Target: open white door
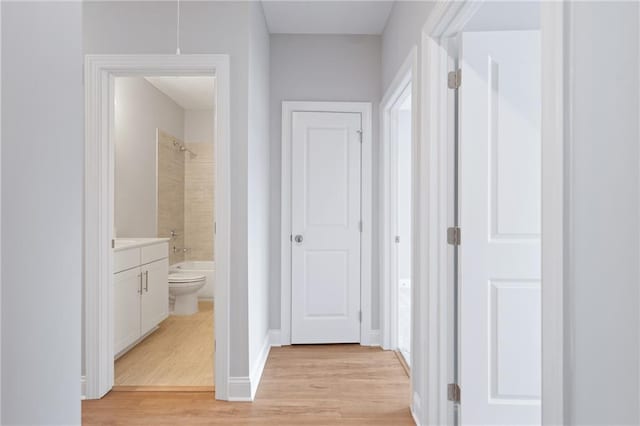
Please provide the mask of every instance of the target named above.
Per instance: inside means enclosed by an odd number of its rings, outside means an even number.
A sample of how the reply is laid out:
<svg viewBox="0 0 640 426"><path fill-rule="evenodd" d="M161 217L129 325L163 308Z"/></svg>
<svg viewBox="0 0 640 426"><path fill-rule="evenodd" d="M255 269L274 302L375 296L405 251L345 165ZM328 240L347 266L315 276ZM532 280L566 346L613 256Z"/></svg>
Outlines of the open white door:
<svg viewBox="0 0 640 426"><path fill-rule="evenodd" d="M360 230L361 210L361 113L311 112L293 112L292 120L292 300L291 343L360 343L360 254L361 234Z"/></svg>
<svg viewBox="0 0 640 426"><path fill-rule="evenodd" d="M460 220L461 234L460 257L460 356L461 424L541 424L541 306L540 302L541 252L541 105L540 40L538 31L464 32L461 38L461 60L462 82L459 93L460 167Z"/></svg>

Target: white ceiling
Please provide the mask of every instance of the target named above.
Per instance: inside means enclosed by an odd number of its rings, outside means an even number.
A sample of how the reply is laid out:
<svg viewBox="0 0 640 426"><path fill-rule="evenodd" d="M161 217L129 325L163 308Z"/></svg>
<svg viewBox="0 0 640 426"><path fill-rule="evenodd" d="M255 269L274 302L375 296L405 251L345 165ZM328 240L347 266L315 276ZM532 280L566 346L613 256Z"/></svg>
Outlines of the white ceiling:
<svg viewBox="0 0 640 426"><path fill-rule="evenodd" d="M536 30L540 28L540 1L514 0L507 1L488 1L483 3L465 27L465 31L498 31L521 30Z"/></svg>
<svg viewBox="0 0 640 426"><path fill-rule="evenodd" d="M144 77L147 81L173 100L185 110L211 110L214 106L214 97L215 77L207 76L165 76L161 77Z"/></svg>
<svg viewBox="0 0 640 426"><path fill-rule="evenodd" d="M262 3L269 31L273 34L356 34L375 35L382 34L393 5L393 1L361 1L303 0L285 1L263 0Z"/></svg>

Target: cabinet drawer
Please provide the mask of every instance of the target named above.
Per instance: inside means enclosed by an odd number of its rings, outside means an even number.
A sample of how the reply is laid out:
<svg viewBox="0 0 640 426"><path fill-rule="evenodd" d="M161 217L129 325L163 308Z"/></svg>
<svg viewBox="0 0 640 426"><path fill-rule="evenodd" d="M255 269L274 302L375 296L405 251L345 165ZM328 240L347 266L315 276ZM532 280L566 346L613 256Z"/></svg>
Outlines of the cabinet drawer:
<svg viewBox="0 0 640 426"><path fill-rule="evenodd" d="M118 251L114 253L114 273L140 266L140 248L133 248L131 249Z"/></svg>
<svg viewBox="0 0 640 426"><path fill-rule="evenodd" d="M145 264L153 262L157 260L168 258L168 243L163 243L157 244L141 247L141 264Z"/></svg>

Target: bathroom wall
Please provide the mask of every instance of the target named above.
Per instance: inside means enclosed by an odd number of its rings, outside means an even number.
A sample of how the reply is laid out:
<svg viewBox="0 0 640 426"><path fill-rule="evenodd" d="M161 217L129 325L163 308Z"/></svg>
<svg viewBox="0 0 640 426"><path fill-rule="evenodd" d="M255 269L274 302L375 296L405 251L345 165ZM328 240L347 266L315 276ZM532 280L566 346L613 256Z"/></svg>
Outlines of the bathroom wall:
<svg viewBox="0 0 640 426"><path fill-rule="evenodd" d="M210 143L192 143L188 142L187 147L198 155L185 154L184 201L184 224L185 246L189 249L185 255L185 260L214 260L214 172L215 168L214 159L214 145ZM212 122L211 115L204 115L209 118L208 123Z"/></svg>
<svg viewBox="0 0 640 426"><path fill-rule="evenodd" d="M157 212L157 237L171 237L171 230L175 231L176 235L170 242L169 259L171 265L183 261L185 256L182 250L185 245L185 156L190 155L182 151L174 143L184 144L182 140L163 131L158 128L157 157L157 197L158 201ZM174 253L173 246L180 250Z"/></svg>
<svg viewBox="0 0 640 426"><path fill-rule="evenodd" d="M158 228L156 208L158 204L156 186L156 129L160 128L173 135L182 139L184 132L184 110L170 98L141 77L121 77L116 79L115 86L115 211L116 237L155 237Z"/></svg>
<svg viewBox="0 0 640 426"><path fill-rule="evenodd" d="M185 244L189 249L185 256L186 260L201 261L209 261L214 260L214 208L215 204L214 183L215 176L214 145L215 110L185 110L185 140L189 149L197 153L197 156L186 155L185 202Z"/></svg>

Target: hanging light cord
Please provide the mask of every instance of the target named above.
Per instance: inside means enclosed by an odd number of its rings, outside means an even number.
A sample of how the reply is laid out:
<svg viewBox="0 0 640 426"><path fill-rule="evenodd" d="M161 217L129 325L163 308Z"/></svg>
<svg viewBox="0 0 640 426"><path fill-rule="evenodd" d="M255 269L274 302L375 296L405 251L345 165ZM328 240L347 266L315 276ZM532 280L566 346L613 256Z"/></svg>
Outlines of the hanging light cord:
<svg viewBox="0 0 640 426"><path fill-rule="evenodd" d="M181 54L180 47L180 0L177 0L176 5L177 6L176 13L176 47L177 45L176 51L176 55L180 55Z"/></svg>

